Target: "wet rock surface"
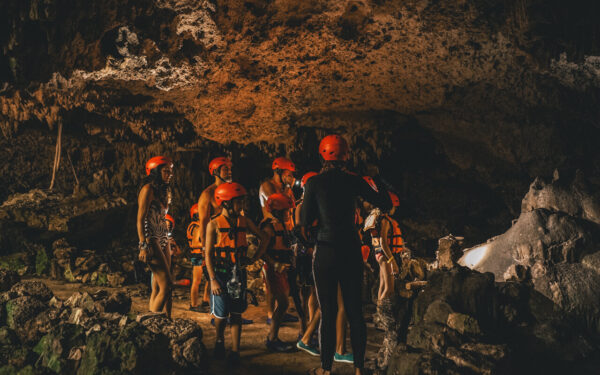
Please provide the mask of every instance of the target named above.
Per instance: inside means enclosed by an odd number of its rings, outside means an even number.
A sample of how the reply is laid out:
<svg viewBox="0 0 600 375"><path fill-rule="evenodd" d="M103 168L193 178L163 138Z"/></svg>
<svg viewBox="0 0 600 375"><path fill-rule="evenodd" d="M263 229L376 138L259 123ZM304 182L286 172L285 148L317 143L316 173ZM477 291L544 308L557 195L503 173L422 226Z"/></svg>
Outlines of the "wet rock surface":
<svg viewBox="0 0 600 375"><path fill-rule="evenodd" d="M125 292L100 290L93 293L77 292L64 301L57 298L43 282L25 280L14 284L9 291L2 293L0 300L1 313L0 318L0 358L6 359L0 369L4 373L16 373L17 369L27 368L34 373L88 374L109 372L135 374L142 373L162 374L180 368L201 370L206 363L206 350L202 342L202 330L197 322L181 319L169 320L162 316L155 316L152 320L137 322L129 316L132 300Z"/></svg>

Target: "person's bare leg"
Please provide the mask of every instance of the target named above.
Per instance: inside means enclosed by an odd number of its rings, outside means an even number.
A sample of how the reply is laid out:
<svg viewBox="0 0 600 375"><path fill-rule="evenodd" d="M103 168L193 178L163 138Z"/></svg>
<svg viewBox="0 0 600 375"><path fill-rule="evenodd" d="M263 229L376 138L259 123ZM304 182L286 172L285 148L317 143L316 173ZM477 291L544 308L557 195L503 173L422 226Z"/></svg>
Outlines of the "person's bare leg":
<svg viewBox="0 0 600 375"><path fill-rule="evenodd" d="M226 319L224 318L219 318L215 317L215 322L216 338L216 342L224 342L224 335L226 324Z"/></svg>
<svg viewBox="0 0 600 375"><path fill-rule="evenodd" d="M311 338L318 326L320 321L320 310L317 310L314 314L313 312L313 317L310 321L304 334L301 340L305 345L309 345L310 343Z"/></svg>
<svg viewBox="0 0 600 375"><path fill-rule="evenodd" d="M199 288L202 280L203 268L199 266L193 266L192 277L192 282L190 292L190 304L192 308L198 306L198 302Z"/></svg>
<svg viewBox="0 0 600 375"><path fill-rule="evenodd" d="M155 312L162 312L165 306L170 294L170 290L172 287L169 282L168 279L167 271L163 268L159 266L155 266L153 271L154 277L157 283L158 287L158 292L152 303L150 307L150 311Z"/></svg>
<svg viewBox="0 0 600 375"><path fill-rule="evenodd" d="M268 282L265 280L264 284L265 286L265 294L267 309L267 317L272 320L274 309L274 299L269 286Z"/></svg>
<svg viewBox="0 0 600 375"><path fill-rule="evenodd" d="M318 306L318 301L316 295L316 291L313 285L310 288L310 295L308 299L308 307L309 321L313 321L314 315L317 311L319 307Z"/></svg>
<svg viewBox="0 0 600 375"><path fill-rule="evenodd" d="M340 286L338 285L338 309L336 323L336 353L343 355L346 353L346 334L347 320Z"/></svg>
<svg viewBox="0 0 600 375"><path fill-rule="evenodd" d="M230 316L231 331L232 347L232 352L239 352L240 348L241 335L242 329L242 318L241 314L232 313Z"/></svg>
<svg viewBox="0 0 600 375"><path fill-rule="evenodd" d="M151 293L149 301L149 310L151 310L151 306L152 308L154 302L153 302L158 294L158 283L156 279L156 275L155 277L153 272L152 271L151 289Z"/></svg>
<svg viewBox="0 0 600 375"><path fill-rule="evenodd" d="M282 323L283 318L289 306L289 303L287 294L280 293L282 294L273 294L273 300L276 301L276 306L273 312L271 325L269 332L269 340L272 341L278 338L279 329Z"/></svg>
<svg viewBox="0 0 600 375"><path fill-rule="evenodd" d="M210 300L209 297L210 282L207 277L204 289L203 302L209 303Z"/></svg>
<svg viewBox="0 0 600 375"><path fill-rule="evenodd" d="M380 297L380 300L391 297L393 295L394 291L394 282L393 278L391 274L391 265L386 263L382 268L383 278L383 290Z"/></svg>

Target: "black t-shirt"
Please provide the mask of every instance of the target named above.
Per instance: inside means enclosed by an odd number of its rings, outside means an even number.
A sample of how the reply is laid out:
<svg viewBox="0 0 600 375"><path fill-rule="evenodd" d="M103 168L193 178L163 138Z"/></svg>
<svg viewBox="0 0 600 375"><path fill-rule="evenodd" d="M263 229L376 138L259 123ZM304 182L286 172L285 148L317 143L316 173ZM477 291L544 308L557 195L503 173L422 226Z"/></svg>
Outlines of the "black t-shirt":
<svg viewBox="0 0 600 375"><path fill-rule="evenodd" d="M368 202L386 211L392 207L392 203L386 190L382 183L378 184L379 192L374 191L362 177L348 173L339 169L331 169L309 179L306 184L303 203L300 215L301 225L308 228L316 219L318 223L317 241L337 243L353 243L359 241L355 225L355 203L357 198L361 197Z"/></svg>

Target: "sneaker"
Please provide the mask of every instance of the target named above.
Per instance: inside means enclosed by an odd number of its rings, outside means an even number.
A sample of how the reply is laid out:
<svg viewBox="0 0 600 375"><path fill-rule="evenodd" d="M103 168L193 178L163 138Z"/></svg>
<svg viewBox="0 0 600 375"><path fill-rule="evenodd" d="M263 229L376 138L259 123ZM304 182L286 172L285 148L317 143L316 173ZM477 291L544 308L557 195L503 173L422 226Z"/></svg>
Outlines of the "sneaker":
<svg viewBox="0 0 600 375"><path fill-rule="evenodd" d="M208 313L209 311L209 306L203 304L199 306L191 306L190 305L189 310L192 311L200 313Z"/></svg>
<svg viewBox="0 0 600 375"><path fill-rule="evenodd" d="M293 315L286 313L283 318L282 321L282 323L294 323L299 321L299 318Z"/></svg>
<svg viewBox="0 0 600 375"><path fill-rule="evenodd" d="M354 363L353 354L351 353L347 353L343 355L336 352L334 356L334 360L335 362L346 363Z"/></svg>
<svg viewBox="0 0 600 375"><path fill-rule="evenodd" d="M268 318L267 316L266 320L266 324L269 325L272 323L272 318Z"/></svg>
<svg viewBox="0 0 600 375"><path fill-rule="evenodd" d="M215 359L224 359L225 357L225 349L224 342L217 342L216 341L213 355Z"/></svg>
<svg viewBox="0 0 600 375"><path fill-rule="evenodd" d="M272 341L271 341L267 338L266 342L266 346L269 351L282 353L291 351L294 348L291 344L284 342L279 339L278 338Z"/></svg>
<svg viewBox="0 0 600 375"><path fill-rule="evenodd" d="M320 351L316 348L305 344L300 340L299 340L296 345L297 348L306 352L311 355L315 356L319 356L320 355Z"/></svg>
<svg viewBox="0 0 600 375"><path fill-rule="evenodd" d="M232 366L236 366L240 364L240 356L239 352L230 351L227 357L227 363Z"/></svg>

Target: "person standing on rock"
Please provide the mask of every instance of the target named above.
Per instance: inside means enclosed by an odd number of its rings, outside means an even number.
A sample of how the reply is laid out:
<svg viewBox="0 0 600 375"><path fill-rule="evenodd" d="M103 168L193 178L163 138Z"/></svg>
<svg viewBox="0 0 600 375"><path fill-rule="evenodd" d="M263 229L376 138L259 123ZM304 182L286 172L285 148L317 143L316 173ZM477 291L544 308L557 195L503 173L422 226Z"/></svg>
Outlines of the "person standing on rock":
<svg viewBox="0 0 600 375"><path fill-rule="evenodd" d="M202 305L198 306L199 287L201 282L204 268L203 259L203 244L205 240L206 232L206 227L213 215L218 212L219 208L215 200L214 195L215 189L222 184L228 182L232 182L232 163L230 159L225 157L217 157L209 163L209 174L214 177L214 183L207 187L200 195L197 205L198 225L197 229L193 233L193 242L195 246L192 252L192 264L193 268L190 301L190 310L204 313L209 312L208 305L208 290L210 282L207 281L204 292Z"/></svg>
<svg viewBox="0 0 600 375"><path fill-rule="evenodd" d="M264 268L265 280L272 294L270 310L273 309L272 321L266 343L268 350L276 352L287 352L293 349L293 345L279 340L278 333L289 304L289 297L290 287L287 272L293 261L292 238L292 234L285 224L289 219L290 211L294 207L294 202L289 196L279 193L270 195L265 205L270 216L264 218L260 225L260 229L266 233L270 238L266 253L263 258L265 262Z"/></svg>
<svg viewBox="0 0 600 375"><path fill-rule="evenodd" d="M321 309L320 343L321 349L321 368L311 370L311 374L330 375L336 347L336 319L338 307L338 283L341 288L345 308L349 324L354 358L355 374L363 375L366 344L366 327L363 315L361 294L363 277L363 264L360 241L355 226L355 201L360 197L385 211L392 207L386 188L375 191L360 177L347 171L346 165L349 154L348 146L345 140L337 135L329 135L320 142L319 151L324 162L321 173L307 181L301 215L301 225L306 228L310 227L316 220L318 224L317 242L313 262L313 272L315 280L317 295ZM379 177L374 177L376 183Z"/></svg>
<svg viewBox="0 0 600 375"><path fill-rule="evenodd" d="M163 156L158 156L150 159L146 164L146 175L139 193L138 200L137 229L139 241L139 260L148 264L152 272L153 279L158 287L156 296L149 301L149 309L153 312L160 312L167 308L168 302L171 298L173 280L170 269L170 246L168 238L168 230L165 218L169 207L171 194L170 183L173 176L173 163L170 158ZM167 315L170 319L170 309L166 309Z"/></svg>
<svg viewBox="0 0 600 375"><path fill-rule="evenodd" d="M259 198L262 209L263 219L271 216L266 207L266 203L268 199L272 194L279 193L289 196L294 202L295 200L292 190L295 180L295 178L293 174L296 170L295 164L289 159L284 157L277 157L272 164L273 176L262 183L259 189ZM263 278L265 281L265 292L267 303L267 324L271 324L273 312L272 294L266 281L266 276L263 271ZM286 313L283 318L283 322L297 322L298 318L292 315ZM290 231L295 224L292 216L286 222L286 226ZM294 292L294 303L298 306L299 296L295 295L298 293L296 288L292 291ZM302 309L297 306L297 309L300 314ZM294 270L289 270L295 275Z"/></svg>
<svg viewBox="0 0 600 375"><path fill-rule="evenodd" d="M216 338L214 356L220 360L225 356L224 337L224 332L228 317L230 319L232 339L232 347L228 360L231 364L236 364L240 358L239 351L241 335L242 314L247 308L246 293L246 285L247 279L245 267L263 256L269 241L269 236L259 230L251 220L242 215L244 204L243 199L247 194L245 188L237 183L223 183L216 188L214 193L216 203L222 207L221 213L209 222L206 229L206 239L205 243L206 257L206 265L211 285L211 311L215 318ZM247 231L253 233L260 240L259 247L251 260L247 256L248 244L246 238Z"/></svg>

